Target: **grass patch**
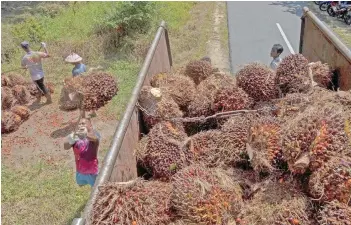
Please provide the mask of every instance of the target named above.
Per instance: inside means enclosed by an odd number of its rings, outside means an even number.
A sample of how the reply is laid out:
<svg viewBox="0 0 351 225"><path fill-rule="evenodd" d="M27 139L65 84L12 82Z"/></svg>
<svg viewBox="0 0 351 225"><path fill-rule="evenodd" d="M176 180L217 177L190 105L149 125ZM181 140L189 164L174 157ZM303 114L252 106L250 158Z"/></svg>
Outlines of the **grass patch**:
<svg viewBox="0 0 351 225"><path fill-rule="evenodd" d="M90 187L79 187L75 182L75 174L71 168L60 166L50 165L44 162L40 162L31 166L26 166L19 171L16 171L5 166L2 166L2 187L1 191L2 201L2 223L10 225L15 224L19 225L26 224L69 224L73 218L79 214L82 207L88 199Z"/></svg>
<svg viewBox="0 0 351 225"><path fill-rule="evenodd" d="M343 43L350 48L351 48L351 34L350 30L346 29L338 28L333 28L334 32L340 37Z"/></svg>

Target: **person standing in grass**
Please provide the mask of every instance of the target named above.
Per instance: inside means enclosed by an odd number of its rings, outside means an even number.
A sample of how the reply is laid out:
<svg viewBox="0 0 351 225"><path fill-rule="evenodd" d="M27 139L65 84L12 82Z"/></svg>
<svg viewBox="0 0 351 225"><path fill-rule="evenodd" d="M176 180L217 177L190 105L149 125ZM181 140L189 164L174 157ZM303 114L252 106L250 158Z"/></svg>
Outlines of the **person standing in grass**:
<svg viewBox="0 0 351 225"><path fill-rule="evenodd" d="M270 64L270 68L274 70L275 71L281 62L282 60L280 56L283 51L284 50L282 45L278 44L274 44L271 50L270 56L273 58L272 62Z"/></svg>
<svg viewBox="0 0 351 225"><path fill-rule="evenodd" d="M29 71L31 75L32 80L36 85L39 91L40 92L44 94L47 100L45 104L49 104L53 102L52 101L50 93L44 84L44 72L42 66L42 59L50 57L48 51L44 42L41 43L41 47L43 48L45 52L36 52L32 51L27 41L23 41L21 44L22 49L26 52L26 56L25 54L22 59L21 65L23 69L29 69ZM41 95L40 93L37 99L37 103L40 103L41 99Z"/></svg>
<svg viewBox="0 0 351 225"><path fill-rule="evenodd" d="M96 131L93 128L90 118L82 118L78 123L77 131L70 134L66 139L64 143L64 149L68 150L72 147L74 153L76 165L76 181L79 186L89 185L92 187L94 186L96 178L98 175L98 157L97 159L99 145L100 141L100 134Z"/></svg>
<svg viewBox="0 0 351 225"><path fill-rule="evenodd" d="M79 76L86 72L87 72L86 65L82 63L82 57L75 53L73 53L68 56L67 56L65 60L67 63L71 63L74 66L72 70L72 76L75 77ZM90 114L90 116L95 117L97 116L97 114L95 110L92 110ZM82 110L82 116L84 119L85 115L85 111L83 110ZM92 68L89 72L93 70Z"/></svg>

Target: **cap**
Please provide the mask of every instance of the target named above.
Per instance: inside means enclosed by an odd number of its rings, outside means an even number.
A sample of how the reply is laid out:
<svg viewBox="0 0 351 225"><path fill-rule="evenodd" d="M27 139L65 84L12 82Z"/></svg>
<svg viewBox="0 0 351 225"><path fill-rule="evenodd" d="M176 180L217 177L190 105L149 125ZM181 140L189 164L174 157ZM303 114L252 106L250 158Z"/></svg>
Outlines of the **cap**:
<svg viewBox="0 0 351 225"><path fill-rule="evenodd" d="M30 47L29 46L29 42L28 41L25 41L21 42L21 47L26 48Z"/></svg>
<svg viewBox="0 0 351 225"><path fill-rule="evenodd" d="M74 53L70 54L70 55L66 57L65 61L69 63L73 63L80 62L82 60L82 56L81 58L78 54L75 53Z"/></svg>

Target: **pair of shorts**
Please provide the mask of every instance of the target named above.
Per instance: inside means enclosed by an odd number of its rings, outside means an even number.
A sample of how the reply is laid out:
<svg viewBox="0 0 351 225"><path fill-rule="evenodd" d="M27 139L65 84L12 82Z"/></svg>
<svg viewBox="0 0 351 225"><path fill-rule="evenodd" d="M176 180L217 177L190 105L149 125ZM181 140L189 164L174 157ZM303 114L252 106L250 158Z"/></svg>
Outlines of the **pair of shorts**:
<svg viewBox="0 0 351 225"><path fill-rule="evenodd" d="M82 174L78 172L76 172L76 181L79 186L83 186L88 184L92 187L93 187L97 176L97 174Z"/></svg>
<svg viewBox="0 0 351 225"><path fill-rule="evenodd" d="M38 80L33 81L35 82L37 87L39 91L45 95L49 92L48 91L44 84L44 77Z"/></svg>

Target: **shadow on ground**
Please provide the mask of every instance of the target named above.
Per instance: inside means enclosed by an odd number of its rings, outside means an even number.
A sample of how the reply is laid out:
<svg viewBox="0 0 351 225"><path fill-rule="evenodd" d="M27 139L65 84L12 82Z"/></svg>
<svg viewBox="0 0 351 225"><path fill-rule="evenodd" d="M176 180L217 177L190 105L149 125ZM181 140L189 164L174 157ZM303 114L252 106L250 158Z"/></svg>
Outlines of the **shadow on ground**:
<svg viewBox="0 0 351 225"><path fill-rule="evenodd" d="M282 11L285 12L287 12L297 16L300 17L302 16L303 12L303 7L306 6L307 6L307 2L301 1L302 2L292 1L280 1L278 2L273 2L269 4L271 5L284 7L282 8L286 9Z"/></svg>
<svg viewBox="0 0 351 225"><path fill-rule="evenodd" d="M53 139L62 138L68 136L69 134L73 132L76 127L78 123L78 121L76 121L72 123L65 123L67 124L66 126L55 131L50 134L50 137L55 138Z"/></svg>

